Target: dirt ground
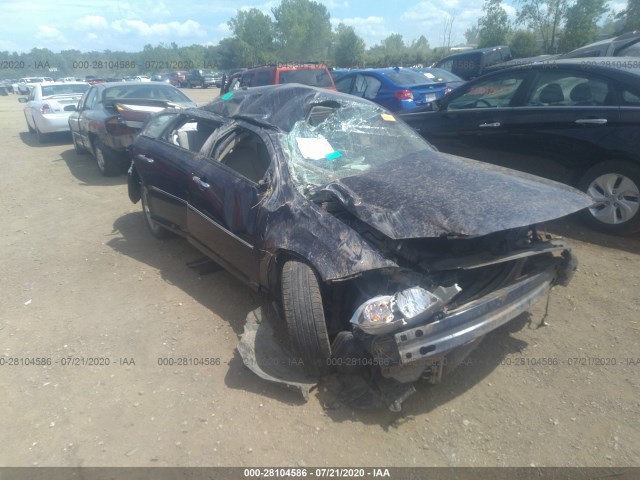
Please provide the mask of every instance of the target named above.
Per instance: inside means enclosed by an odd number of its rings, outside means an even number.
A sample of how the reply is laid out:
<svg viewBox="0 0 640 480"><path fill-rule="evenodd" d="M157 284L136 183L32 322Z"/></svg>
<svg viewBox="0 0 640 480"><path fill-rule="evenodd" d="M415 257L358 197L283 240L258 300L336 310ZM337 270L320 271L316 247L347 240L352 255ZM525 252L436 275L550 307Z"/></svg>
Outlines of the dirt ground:
<svg viewBox="0 0 640 480"><path fill-rule="evenodd" d="M257 307L260 298L224 271L201 276L185 264L202 256L182 239L156 240L144 229L140 205L131 204L126 193L126 176L102 178L91 156L75 154L69 136L56 136L42 146L29 132L17 96L0 97L0 221L0 384L3 412L0 422L0 466L616 466L640 466L640 239L616 238L589 231L573 219L563 219L547 226L572 244L581 264L569 288L557 287L551 292L547 325L537 329L546 307L542 304L487 337L464 365L438 386L420 385L399 414L388 411L325 410L316 390L306 404L297 393L259 379L244 366L235 348L247 313ZM218 365L158 365L158 358L220 359ZM66 365L68 357L108 359L109 365ZM201 105L218 93L213 90L184 90ZM52 365L31 365L41 358Z"/></svg>

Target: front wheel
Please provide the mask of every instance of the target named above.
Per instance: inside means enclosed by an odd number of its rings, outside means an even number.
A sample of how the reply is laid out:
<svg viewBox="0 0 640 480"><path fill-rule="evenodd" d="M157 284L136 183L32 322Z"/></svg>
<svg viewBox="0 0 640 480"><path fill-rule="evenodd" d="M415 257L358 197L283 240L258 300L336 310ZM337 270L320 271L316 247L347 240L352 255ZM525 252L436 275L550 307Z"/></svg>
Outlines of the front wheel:
<svg viewBox="0 0 640 480"><path fill-rule="evenodd" d="M288 260L283 267L281 277L282 305L290 339L294 353L300 357L304 365L304 370L307 374L318 377L326 374L330 371L329 362L331 351L329 339L327 331L319 282L315 271L305 263L295 260Z"/></svg>
<svg viewBox="0 0 640 480"><path fill-rule="evenodd" d="M607 233L619 235L628 235L640 231L640 166L626 161L609 161L596 165L587 171L580 181L578 187L593 198L594 205L582 212L582 217L592 228Z"/></svg>
<svg viewBox="0 0 640 480"><path fill-rule="evenodd" d="M72 140L75 152L78 154L83 154L87 153L84 147L80 146L75 136L72 132Z"/></svg>

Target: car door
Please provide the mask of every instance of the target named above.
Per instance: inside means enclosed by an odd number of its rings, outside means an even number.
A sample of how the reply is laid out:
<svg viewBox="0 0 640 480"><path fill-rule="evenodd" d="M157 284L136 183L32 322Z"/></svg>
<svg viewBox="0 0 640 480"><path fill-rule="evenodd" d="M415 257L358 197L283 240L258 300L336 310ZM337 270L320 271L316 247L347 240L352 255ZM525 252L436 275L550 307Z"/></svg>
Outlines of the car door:
<svg viewBox="0 0 640 480"><path fill-rule="evenodd" d="M595 71L555 66L556 67L536 70L526 95L522 97L521 104L513 108L510 129L511 135L507 150L512 154L506 166L567 183L575 183L574 173L583 172L592 165L609 157L603 147L608 144L613 151L612 136L620 118L620 107L616 103L613 81Z"/></svg>
<svg viewBox="0 0 640 480"><path fill-rule="evenodd" d="M209 138L221 124L212 120L174 112L166 112L153 117L145 126L136 140L132 152L135 165L143 186L146 190L149 206L154 220L178 231L187 232L187 213L191 175L202 156L201 151Z"/></svg>
<svg viewBox="0 0 640 480"><path fill-rule="evenodd" d="M190 196L187 223L192 242L232 273L256 289L259 281L260 252L258 248L263 217L260 202L264 189L261 182L270 164L270 159L264 139L254 132L237 126L233 126L221 133L208 155L195 165L189 186Z"/></svg>
<svg viewBox="0 0 640 480"><path fill-rule="evenodd" d="M496 158L502 156L504 152L508 151L512 105L524 89L529 74L525 71L517 71L493 76L486 79L481 79L462 86L443 100L438 111L424 114L424 120L415 125L421 134L443 152L499 164Z"/></svg>

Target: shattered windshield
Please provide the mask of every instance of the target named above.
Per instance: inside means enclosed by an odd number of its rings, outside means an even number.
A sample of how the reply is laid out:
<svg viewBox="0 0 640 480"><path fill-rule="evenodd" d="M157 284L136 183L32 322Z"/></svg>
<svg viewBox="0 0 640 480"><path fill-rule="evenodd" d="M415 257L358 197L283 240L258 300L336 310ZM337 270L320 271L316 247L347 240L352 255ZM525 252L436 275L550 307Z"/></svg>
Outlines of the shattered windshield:
<svg viewBox="0 0 640 480"><path fill-rule="evenodd" d="M289 168L297 188L304 193L316 187L350 176L361 174L386 163L432 147L408 126L397 120L393 115L374 105L357 102L330 103L313 106L307 118L296 123L285 139L290 155Z"/></svg>

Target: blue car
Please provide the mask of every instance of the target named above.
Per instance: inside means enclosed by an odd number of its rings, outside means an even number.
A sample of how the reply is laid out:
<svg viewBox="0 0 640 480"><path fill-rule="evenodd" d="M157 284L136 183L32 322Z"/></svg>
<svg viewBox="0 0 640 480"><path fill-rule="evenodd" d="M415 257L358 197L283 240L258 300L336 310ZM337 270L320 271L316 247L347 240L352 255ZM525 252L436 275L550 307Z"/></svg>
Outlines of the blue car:
<svg viewBox="0 0 640 480"><path fill-rule="evenodd" d="M338 91L374 101L392 111L406 110L426 105L445 95L446 91L446 84L432 81L423 75L410 69L396 67L396 68L353 70L341 76L335 83Z"/></svg>

